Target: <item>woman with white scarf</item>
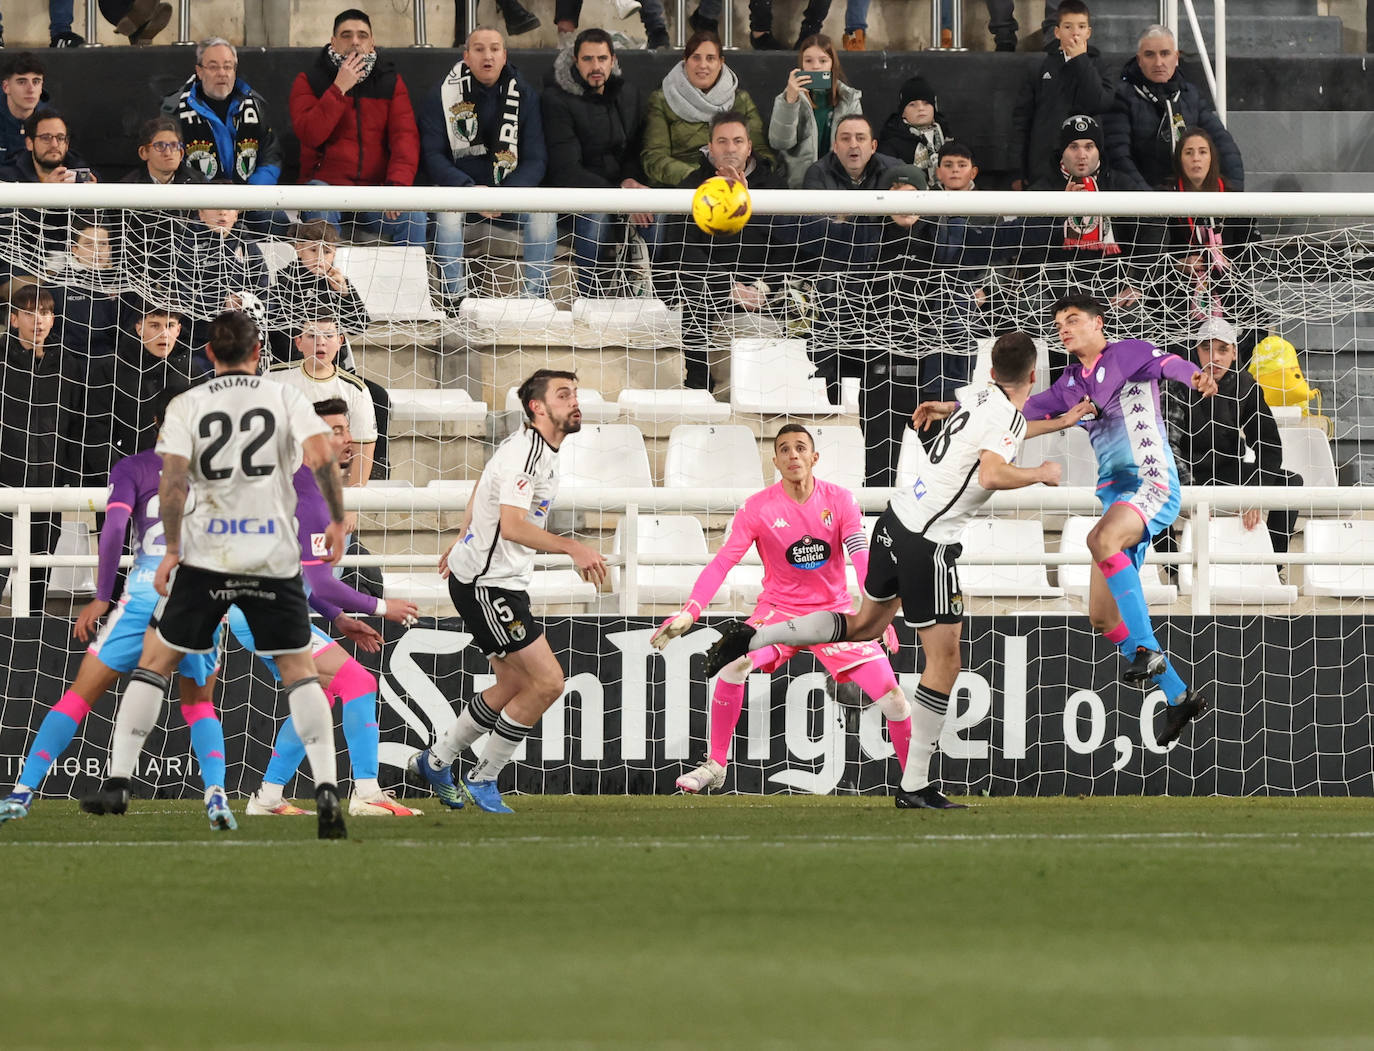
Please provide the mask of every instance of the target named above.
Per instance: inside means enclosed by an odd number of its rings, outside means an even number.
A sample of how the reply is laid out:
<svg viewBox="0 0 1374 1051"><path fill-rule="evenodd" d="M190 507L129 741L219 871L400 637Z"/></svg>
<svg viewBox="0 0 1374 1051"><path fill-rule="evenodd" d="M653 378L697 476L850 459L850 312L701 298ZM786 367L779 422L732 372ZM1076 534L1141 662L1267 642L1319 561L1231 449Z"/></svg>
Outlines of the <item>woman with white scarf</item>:
<svg viewBox="0 0 1374 1051"><path fill-rule="evenodd" d="M684 59L665 76L661 88L649 95L641 161L651 187L676 187L701 164L701 152L709 140L709 122L715 114L732 109L744 115L755 155L760 154L772 164L776 159L768 148L760 112L747 92L739 88L736 74L724 65L720 40L714 32L700 31L689 38L684 49Z"/></svg>

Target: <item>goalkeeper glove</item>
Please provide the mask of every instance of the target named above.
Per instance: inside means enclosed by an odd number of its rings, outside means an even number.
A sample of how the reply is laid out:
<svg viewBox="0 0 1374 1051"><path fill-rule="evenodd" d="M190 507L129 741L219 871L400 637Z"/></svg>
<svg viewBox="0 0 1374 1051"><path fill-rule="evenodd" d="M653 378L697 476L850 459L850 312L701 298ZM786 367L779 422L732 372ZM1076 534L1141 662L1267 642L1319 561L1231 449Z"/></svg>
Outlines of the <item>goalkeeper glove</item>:
<svg viewBox="0 0 1374 1051"><path fill-rule="evenodd" d="M650 643L655 649L662 651L674 639L685 633L693 627L696 621L696 617L689 609L684 608L664 621L651 638Z"/></svg>
<svg viewBox="0 0 1374 1051"><path fill-rule="evenodd" d="M895 655L899 652L900 644L894 625L889 623L883 633L881 640L883 646L890 655Z"/></svg>

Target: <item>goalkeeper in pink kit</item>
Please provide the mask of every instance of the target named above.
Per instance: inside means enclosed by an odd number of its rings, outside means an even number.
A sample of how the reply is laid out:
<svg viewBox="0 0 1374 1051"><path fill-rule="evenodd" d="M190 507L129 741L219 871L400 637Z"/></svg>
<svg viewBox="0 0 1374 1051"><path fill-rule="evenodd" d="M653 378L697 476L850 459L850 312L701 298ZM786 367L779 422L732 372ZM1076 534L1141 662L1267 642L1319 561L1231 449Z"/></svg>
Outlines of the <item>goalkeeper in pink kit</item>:
<svg viewBox="0 0 1374 1051"><path fill-rule="evenodd" d="M846 587L845 552L861 580L867 576L868 549L857 501L850 491L815 477L812 471L819 458L810 432L800 424L784 425L774 441L774 463L783 479L749 498L735 516L727 542L704 569L682 610L665 620L651 640L659 650L692 627L727 575L753 545L764 564L763 590L749 623L758 627L816 611L853 612L853 604ZM871 640L808 646L769 645L746 654L723 667L715 685L709 722L709 753L703 764L677 778L677 787L690 793L723 787L730 745L742 708L748 675L754 671L774 672L803 648L809 649L838 683L854 682L883 712L899 763L905 768L911 733L911 709L882 645ZM890 651L897 650L895 630L889 625L883 639Z"/></svg>

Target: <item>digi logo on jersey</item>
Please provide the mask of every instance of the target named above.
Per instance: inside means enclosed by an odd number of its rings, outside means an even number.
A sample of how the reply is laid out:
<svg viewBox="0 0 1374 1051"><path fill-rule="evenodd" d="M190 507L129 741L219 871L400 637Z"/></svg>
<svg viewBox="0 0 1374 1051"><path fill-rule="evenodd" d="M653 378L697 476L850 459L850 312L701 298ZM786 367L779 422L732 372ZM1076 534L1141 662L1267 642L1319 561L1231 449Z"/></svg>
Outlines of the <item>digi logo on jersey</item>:
<svg viewBox="0 0 1374 1051"><path fill-rule="evenodd" d="M276 534L275 521L270 519L265 520L253 517L233 519L214 518L210 520L205 531L210 535L251 535Z"/></svg>
<svg viewBox="0 0 1374 1051"><path fill-rule="evenodd" d="M826 541L812 538L808 535L792 544L786 553L789 563L800 569L814 570L824 566L830 559L833 550Z"/></svg>

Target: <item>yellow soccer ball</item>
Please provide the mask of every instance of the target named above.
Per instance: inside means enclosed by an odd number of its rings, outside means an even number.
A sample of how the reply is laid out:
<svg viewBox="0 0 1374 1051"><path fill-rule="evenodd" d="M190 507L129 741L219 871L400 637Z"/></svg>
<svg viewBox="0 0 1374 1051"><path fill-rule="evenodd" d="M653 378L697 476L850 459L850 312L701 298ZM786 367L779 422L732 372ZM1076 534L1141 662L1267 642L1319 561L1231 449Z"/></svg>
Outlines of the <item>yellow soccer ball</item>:
<svg viewBox="0 0 1374 1051"><path fill-rule="evenodd" d="M748 188L744 183L716 175L702 183L694 193L692 204L692 216L699 228L709 235L732 234L739 232L749 220L752 214L752 206Z"/></svg>

